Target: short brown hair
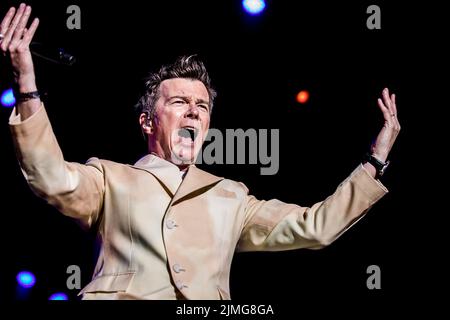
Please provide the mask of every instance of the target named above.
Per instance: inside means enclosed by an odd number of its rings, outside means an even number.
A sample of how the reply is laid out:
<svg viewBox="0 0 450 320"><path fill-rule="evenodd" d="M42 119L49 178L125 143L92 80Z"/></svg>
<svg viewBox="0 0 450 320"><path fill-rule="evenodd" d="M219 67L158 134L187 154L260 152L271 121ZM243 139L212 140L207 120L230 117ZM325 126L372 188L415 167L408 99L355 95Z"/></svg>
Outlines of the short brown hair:
<svg viewBox="0 0 450 320"><path fill-rule="evenodd" d="M165 80L175 78L183 78L197 80L201 81L205 86L209 95L209 105L210 113L212 110L213 102L217 94L211 85L211 81L205 66L201 60L200 61L196 55L192 55L188 56L181 56L172 64L162 66L158 72L150 73L145 82L145 92L136 105L136 110L138 114L147 113L148 118L153 119L155 112L155 104L159 97L159 88L161 83Z"/></svg>

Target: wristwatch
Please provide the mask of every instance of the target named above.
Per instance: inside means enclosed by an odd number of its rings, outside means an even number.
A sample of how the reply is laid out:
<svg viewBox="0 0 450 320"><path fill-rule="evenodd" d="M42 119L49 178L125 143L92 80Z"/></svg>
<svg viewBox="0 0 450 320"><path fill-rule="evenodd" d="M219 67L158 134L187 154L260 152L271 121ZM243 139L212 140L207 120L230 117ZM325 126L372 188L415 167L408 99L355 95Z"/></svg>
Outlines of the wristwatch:
<svg viewBox="0 0 450 320"><path fill-rule="evenodd" d="M386 162L383 162L378 159L371 154L369 153L368 152L365 156L363 164L367 162L371 164L375 167L377 171L375 179L381 177L384 173L390 162L388 159Z"/></svg>
<svg viewBox="0 0 450 320"><path fill-rule="evenodd" d="M24 102L32 99L36 99L40 98L40 94L39 91L35 91L31 92L15 92L15 96L17 97L17 101L20 102Z"/></svg>

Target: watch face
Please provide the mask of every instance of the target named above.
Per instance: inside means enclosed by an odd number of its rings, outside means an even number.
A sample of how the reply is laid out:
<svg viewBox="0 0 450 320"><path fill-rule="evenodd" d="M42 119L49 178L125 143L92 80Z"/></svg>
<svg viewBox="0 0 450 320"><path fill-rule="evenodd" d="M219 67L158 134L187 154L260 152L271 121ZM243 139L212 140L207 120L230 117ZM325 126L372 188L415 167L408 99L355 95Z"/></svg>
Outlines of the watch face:
<svg viewBox="0 0 450 320"><path fill-rule="evenodd" d="M389 164L389 160L388 160L384 163L379 160L371 155L370 154L366 154L366 162L368 162L370 163L376 168L378 177L379 176L382 176L384 173Z"/></svg>
<svg viewBox="0 0 450 320"><path fill-rule="evenodd" d="M385 171L389 164L389 161L386 161L386 162L382 167L380 171L380 177L383 173L384 174Z"/></svg>

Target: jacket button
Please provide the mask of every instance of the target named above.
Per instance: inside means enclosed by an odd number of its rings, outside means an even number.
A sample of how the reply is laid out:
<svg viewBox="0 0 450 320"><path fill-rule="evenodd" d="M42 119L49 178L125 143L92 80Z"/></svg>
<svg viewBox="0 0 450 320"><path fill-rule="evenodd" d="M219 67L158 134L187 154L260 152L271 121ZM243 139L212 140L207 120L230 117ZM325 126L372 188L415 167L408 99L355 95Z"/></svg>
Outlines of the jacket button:
<svg viewBox="0 0 450 320"><path fill-rule="evenodd" d="M173 267L173 270L177 273L179 273L186 270L184 269L178 264L175 264L171 267Z"/></svg>
<svg viewBox="0 0 450 320"><path fill-rule="evenodd" d="M178 289L181 290L184 288L187 288L188 286L184 284L179 280L178 279L175 283Z"/></svg>
<svg viewBox="0 0 450 320"><path fill-rule="evenodd" d="M170 219L167 219L166 221L166 225L168 229L173 229L176 225L175 221Z"/></svg>

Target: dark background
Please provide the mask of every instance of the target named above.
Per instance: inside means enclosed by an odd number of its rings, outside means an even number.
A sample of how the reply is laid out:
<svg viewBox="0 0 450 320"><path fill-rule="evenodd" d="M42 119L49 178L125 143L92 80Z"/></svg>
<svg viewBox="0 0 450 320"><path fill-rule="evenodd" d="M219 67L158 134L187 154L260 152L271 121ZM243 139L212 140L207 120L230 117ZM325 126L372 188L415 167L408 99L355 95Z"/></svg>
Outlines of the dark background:
<svg viewBox="0 0 450 320"><path fill-rule="evenodd" d="M318 251L303 250L277 253L255 253L237 254L233 262L230 293L235 300L270 301L297 301L343 299L352 303L357 300L377 305L406 296L416 297L428 294L421 289L437 269L427 270L430 242L436 241L424 234L430 223L423 194L428 189L420 181L422 171L416 169L422 143L427 144L420 137L420 125L427 122L430 79L426 74L436 70L438 51L434 49L440 19L433 19L440 7L382 2L267 1L265 13L254 17L244 14L240 1L131 1L117 3L112 1L29 1L41 22L35 39L49 46L62 47L77 56L78 62L71 67L57 65L35 58L38 87L47 92L46 107L66 160L84 162L92 156L131 164L145 154L146 148L140 133L133 107L143 90L143 80L147 73L183 54L198 53L206 63L218 95L212 117L212 128L280 128L280 167L277 176L260 176L260 165L215 165L203 168L214 174L244 182L255 196L261 199L273 198L308 206L327 197L358 164L382 126L383 120L375 101L385 86L397 94L398 113L402 130L390 157L392 163L383 181L391 192L372 208L367 216L329 247ZM52 292L63 291L75 300L77 292L66 289L66 268L73 264L81 266L83 286L89 282L96 259L95 235L80 228L75 221L64 216L31 193L20 171L11 142L7 120L12 109L2 107L0 111L1 183L1 253L0 294L2 301L17 300L15 276L21 270L33 270L38 280L27 299L44 302ZM381 6L382 30L368 30L366 9L371 3ZM81 30L68 30L66 8L73 3L81 7ZM373 263L381 268L381 290L368 290L366 268ZM301 89L309 90L311 97L307 104L299 105L294 96ZM0 70L0 87L8 87L4 60ZM18 1L1 1L0 10L2 17L10 5L18 5Z"/></svg>

